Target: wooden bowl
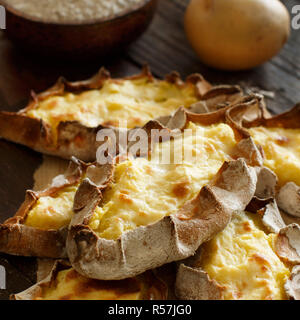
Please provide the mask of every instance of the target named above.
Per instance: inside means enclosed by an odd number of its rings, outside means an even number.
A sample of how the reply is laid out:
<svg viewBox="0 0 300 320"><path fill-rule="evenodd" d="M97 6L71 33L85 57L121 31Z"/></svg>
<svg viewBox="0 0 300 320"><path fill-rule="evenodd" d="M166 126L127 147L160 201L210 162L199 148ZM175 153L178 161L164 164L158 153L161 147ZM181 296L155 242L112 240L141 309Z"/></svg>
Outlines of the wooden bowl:
<svg viewBox="0 0 300 320"><path fill-rule="evenodd" d="M0 4L3 4L6 8L6 35L19 46L29 52L53 58L72 59L91 59L117 52L136 39L145 31L154 16L157 0L143 0L139 6L113 17L97 19L89 22L67 23L55 23L31 17L6 5L4 1L0 0Z"/></svg>

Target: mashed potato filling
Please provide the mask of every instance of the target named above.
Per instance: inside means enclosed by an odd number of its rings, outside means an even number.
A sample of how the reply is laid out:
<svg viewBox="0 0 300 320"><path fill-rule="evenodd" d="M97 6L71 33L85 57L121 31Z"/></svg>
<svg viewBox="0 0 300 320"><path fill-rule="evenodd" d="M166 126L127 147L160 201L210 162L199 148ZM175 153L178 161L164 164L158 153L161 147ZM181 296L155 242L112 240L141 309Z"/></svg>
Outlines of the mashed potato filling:
<svg viewBox="0 0 300 320"><path fill-rule="evenodd" d="M280 186L288 182L292 181L299 185L300 185L300 129L269 128L261 127L257 127L249 129L251 135L256 143L263 147L265 158L264 164L276 173L278 177Z"/></svg>
<svg viewBox="0 0 300 320"><path fill-rule="evenodd" d="M104 198L102 204L96 210L90 222L90 226L100 237L108 239L116 239L126 232L140 226L145 226L156 222L164 217L175 213L187 201L195 197L203 186L211 180L225 161L229 159L236 142L233 131L227 124L219 124L208 126L201 126L190 123L188 127L191 134L185 135L180 139L174 139L170 143L164 142L156 145L150 159L140 158L127 160L117 165L115 170L114 181L111 187L104 192ZM168 151L169 147L171 152L171 164L162 164L158 161L164 151ZM173 159L184 151L184 155L181 164ZM192 155L187 158L186 154Z"/></svg>
<svg viewBox="0 0 300 320"><path fill-rule="evenodd" d="M104 199L101 206L97 207L96 211L90 222L91 228L104 238L111 239L116 239L122 234L127 231L156 222L165 216L175 213L184 203L197 195L203 185L208 183L226 160L230 160L230 154L236 143L232 129L227 124L220 124L208 126L201 126L190 123L188 127L190 134L183 135L181 139L176 138L169 143L165 142L156 145L150 159L140 158L127 160L117 165L112 186L104 192ZM69 224L73 215L73 201L78 185L65 188L52 196L40 197L27 216L25 225L45 230L54 229L56 230ZM170 149L170 164L161 164L160 160L164 153L168 154ZM182 153L182 161L177 161L174 156Z"/></svg>
<svg viewBox="0 0 300 320"><path fill-rule="evenodd" d="M236 299L245 300L278 300L287 299L284 290L284 285L290 274L290 271L279 258L274 251L273 244L274 234L267 234L264 230L260 217L254 214L248 213L242 213L235 217L232 221L225 229L209 242L203 245L203 254L201 263L201 268L208 273L211 279L216 280L218 284L222 286L224 298L228 300Z"/></svg>
<svg viewBox="0 0 300 320"><path fill-rule="evenodd" d="M45 230L54 229L56 230L69 224L73 215L73 204L74 198L78 185L76 186L71 186L64 189L53 196L48 196L40 197L35 204L28 214L25 223L25 225Z"/></svg>
<svg viewBox="0 0 300 320"><path fill-rule="evenodd" d="M101 124L105 124L119 126L119 120L127 119L127 127L131 128L144 125L148 121L158 117L172 114L178 107L183 106L188 107L198 100L196 96L195 87L191 85L182 87L163 81L156 80L150 82L146 77L141 79L120 81L112 80L107 80L102 88L97 90L89 90L79 94L67 93L62 96L56 96L50 97L39 103L38 107L30 110L26 113L29 117L38 118L43 120L51 126L55 130L59 122L76 120L88 127L95 127Z"/></svg>
<svg viewBox="0 0 300 320"><path fill-rule="evenodd" d="M35 298L37 300L137 300L140 298L142 287L142 283L135 278L117 281L104 281L86 278L77 273L73 268L65 270L59 272L56 279L50 287L45 287L40 295Z"/></svg>

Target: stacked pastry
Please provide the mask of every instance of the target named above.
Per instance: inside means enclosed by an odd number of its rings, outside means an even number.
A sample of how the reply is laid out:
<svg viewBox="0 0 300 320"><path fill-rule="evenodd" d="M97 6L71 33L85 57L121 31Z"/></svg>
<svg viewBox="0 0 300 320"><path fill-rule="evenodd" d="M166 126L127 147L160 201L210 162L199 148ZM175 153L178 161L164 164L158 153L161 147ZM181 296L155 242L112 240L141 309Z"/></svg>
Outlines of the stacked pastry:
<svg viewBox="0 0 300 320"><path fill-rule="evenodd" d="M199 75L195 74L182 81L176 72L161 80L155 79L146 67L140 75L121 79L112 79L104 69L88 81L70 83L63 79L46 92L33 96L29 106L17 113L0 112L0 136L42 152L71 160L68 170L62 175L57 176L44 191L27 191L25 200L16 214L0 226L0 250L10 254L55 259L52 272L30 289L11 297L15 299L272 299L299 299L300 255L300 228L298 224L300 213L299 179L300 167L300 107L273 117L267 112L262 97L257 95L244 96L238 86L212 86ZM99 132L112 132L117 139L101 139ZM141 137L147 143L141 147ZM161 161L167 155L167 161Z"/></svg>

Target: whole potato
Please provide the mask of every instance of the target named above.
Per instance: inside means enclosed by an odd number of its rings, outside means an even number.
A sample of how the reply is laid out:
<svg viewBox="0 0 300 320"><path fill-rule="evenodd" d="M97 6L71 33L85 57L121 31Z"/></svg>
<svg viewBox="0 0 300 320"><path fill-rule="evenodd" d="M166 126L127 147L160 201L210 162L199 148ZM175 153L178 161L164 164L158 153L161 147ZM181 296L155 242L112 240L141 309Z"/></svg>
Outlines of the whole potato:
<svg viewBox="0 0 300 320"><path fill-rule="evenodd" d="M283 46L289 37L290 29L290 19L288 11L280 1L276 0L192 0L187 9L185 16L185 28L188 39L202 61L206 64L213 67L226 70L237 70L248 69L259 65L273 57Z"/></svg>

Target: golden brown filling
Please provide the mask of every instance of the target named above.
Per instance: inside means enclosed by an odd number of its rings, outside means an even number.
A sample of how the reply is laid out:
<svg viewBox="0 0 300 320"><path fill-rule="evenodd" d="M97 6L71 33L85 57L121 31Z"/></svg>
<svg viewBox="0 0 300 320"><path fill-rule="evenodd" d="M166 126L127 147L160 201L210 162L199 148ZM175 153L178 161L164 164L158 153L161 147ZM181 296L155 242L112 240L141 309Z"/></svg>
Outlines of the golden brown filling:
<svg viewBox="0 0 300 320"><path fill-rule="evenodd" d="M247 213L241 213L235 217L227 227L214 238L203 246L201 261L200 265L204 271L222 287L224 300L282 300L286 299L286 295L284 291L284 285L290 274L290 270L280 259L276 254L273 247L273 242L275 234L267 234L259 216L255 214Z"/></svg>
<svg viewBox="0 0 300 320"><path fill-rule="evenodd" d="M107 80L101 89L97 90L88 90L79 94L67 93L62 96L56 96L50 97L43 101L35 108L28 111L27 115L31 117L41 119L50 125L55 133L57 125L62 121L71 121L76 120L88 127L96 127L101 124L105 124L115 126L119 126L119 121L126 119L128 128L132 128L143 125L150 120L158 117L172 114L178 107L183 106L188 107L197 101L197 99L194 85L189 85L180 87L174 84L159 80L149 81L146 77L134 80Z"/></svg>
<svg viewBox="0 0 300 320"><path fill-rule="evenodd" d="M52 196L48 196L40 197L36 203L33 207L29 212L25 221L25 225L45 230L54 229L56 230L62 227L69 225L73 215L73 207L74 197L78 187L78 185L67 187L63 189L63 190Z"/></svg>
<svg viewBox="0 0 300 320"><path fill-rule="evenodd" d="M136 300L140 299L143 285L137 278L133 278L119 281L106 281L91 279L82 276L73 269L61 270L57 275L56 279L52 283L50 287L44 287L41 295L34 298L37 300Z"/></svg>
<svg viewBox="0 0 300 320"><path fill-rule="evenodd" d="M156 145L150 159L139 158L125 161L117 165L115 171L114 182L110 188L104 192L104 197L101 206L97 208L90 222L90 226L101 237L108 239L116 239L126 232L140 226L145 226L156 222L166 216L177 212L182 205L197 195L202 187L212 179L224 162L229 159L236 142L233 131L227 124L219 124L208 126L201 126L190 123L188 127L192 134L174 140L170 143L164 142ZM170 164L159 163L165 153L169 155L171 151ZM173 160L183 152L184 145L184 154L181 161Z"/></svg>
<svg viewBox="0 0 300 320"><path fill-rule="evenodd" d="M285 183L293 181L298 185L300 185L300 129L269 128L261 127L257 127L249 129L251 135L256 143L262 146L264 151L265 157L264 165L268 167L276 173L278 177L280 186L285 184Z"/></svg>

